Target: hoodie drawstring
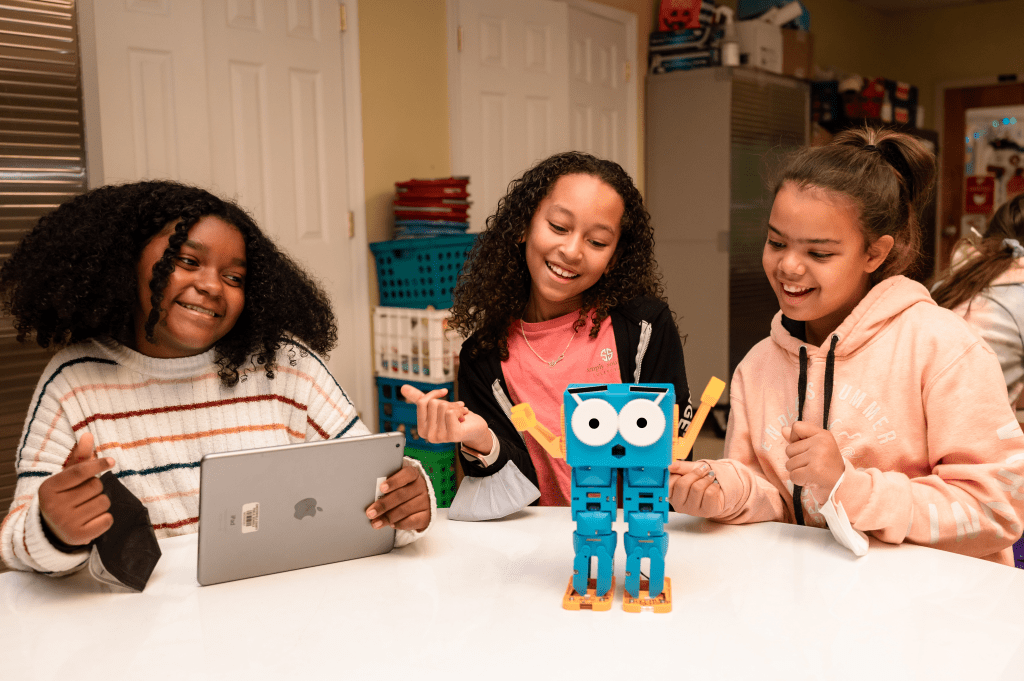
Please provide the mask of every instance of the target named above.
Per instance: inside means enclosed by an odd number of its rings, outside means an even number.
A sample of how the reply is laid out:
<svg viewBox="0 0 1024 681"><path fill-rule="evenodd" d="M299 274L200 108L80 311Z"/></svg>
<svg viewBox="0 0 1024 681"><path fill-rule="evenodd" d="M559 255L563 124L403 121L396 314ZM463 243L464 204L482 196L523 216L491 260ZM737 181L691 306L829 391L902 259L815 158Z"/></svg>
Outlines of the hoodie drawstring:
<svg viewBox="0 0 1024 681"><path fill-rule="evenodd" d="M824 381L823 428L828 429L830 407L833 390L835 350L839 337L833 333L831 339L830 348L827 354ZM798 421L802 421L807 382L807 355L806 346L801 345L799 351L798 406ZM802 490L801 486L794 485L793 496L795 518L797 525L804 525L803 509L801 500Z"/></svg>

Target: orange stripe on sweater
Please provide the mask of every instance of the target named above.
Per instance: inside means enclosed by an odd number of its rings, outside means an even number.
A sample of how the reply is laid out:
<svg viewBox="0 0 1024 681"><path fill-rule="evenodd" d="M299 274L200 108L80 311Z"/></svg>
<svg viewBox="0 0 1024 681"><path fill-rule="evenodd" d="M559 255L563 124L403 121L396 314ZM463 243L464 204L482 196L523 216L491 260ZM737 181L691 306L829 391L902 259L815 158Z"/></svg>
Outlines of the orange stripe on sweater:
<svg viewBox="0 0 1024 681"><path fill-rule="evenodd" d="M288 398L277 395L257 395L245 397L235 398L190 404L162 407L126 412L118 412L106 414L94 414L72 426L73 431L77 431L95 421L102 420L113 420L158 414L200 410L240 404L270 401L278 401L303 411L307 410L306 406Z"/></svg>
<svg viewBox="0 0 1024 681"><path fill-rule="evenodd" d="M56 428L58 422L63 415L63 406L56 413L45 434L42 442L36 450L34 457L32 461L32 465L38 464L40 460L40 454L45 450L46 446L51 439L51 437ZM67 457L64 462L64 465L67 465ZM68 457L70 459L70 451Z"/></svg>
<svg viewBox="0 0 1024 681"><path fill-rule="evenodd" d="M305 434L293 430L282 424L268 424L261 426L251 426L204 431L177 435L152 437L125 443L115 442L104 443L96 447L98 452L114 449L126 450L162 442L177 442L247 432L263 432L279 430L284 430L293 437L304 441Z"/></svg>
<svg viewBox="0 0 1024 681"><path fill-rule="evenodd" d="M198 495L199 489L196 488L188 491L171 493L166 494L140 498L140 501L145 504L190 496Z"/></svg>
<svg viewBox="0 0 1024 681"><path fill-rule="evenodd" d="M166 385L189 384L213 378L220 380L217 372L209 372L196 377L173 379L159 379L155 378L136 383L100 383L84 384L73 388L59 398L62 404L73 396L83 393L93 391L128 390L143 389L155 385Z"/></svg>
<svg viewBox="0 0 1024 681"><path fill-rule="evenodd" d="M322 397L329 406L337 412L345 414L345 410L341 409L338 403L330 397L329 393L322 388L310 375L289 367L280 368L281 373L289 373L307 381L318 395ZM347 402L351 410L355 411L351 402Z"/></svg>
<svg viewBox="0 0 1024 681"><path fill-rule="evenodd" d="M2 523L0 523L0 536L2 536L4 529L9 521L13 519L15 515L25 510L29 505L29 503L25 503L11 509L4 519Z"/></svg>

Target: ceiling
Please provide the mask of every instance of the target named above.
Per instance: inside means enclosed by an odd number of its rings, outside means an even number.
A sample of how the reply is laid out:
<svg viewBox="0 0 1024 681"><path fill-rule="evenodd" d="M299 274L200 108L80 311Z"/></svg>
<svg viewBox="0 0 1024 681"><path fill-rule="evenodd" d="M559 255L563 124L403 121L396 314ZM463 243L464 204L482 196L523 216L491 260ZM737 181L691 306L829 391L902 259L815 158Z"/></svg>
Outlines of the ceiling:
<svg viewBox="0 0 1024 681"><path fill-rule="evenodd" d="M959 5L978 4L995 0L852 0L852 2L888 13L913 10L929 9Z"/></svg>

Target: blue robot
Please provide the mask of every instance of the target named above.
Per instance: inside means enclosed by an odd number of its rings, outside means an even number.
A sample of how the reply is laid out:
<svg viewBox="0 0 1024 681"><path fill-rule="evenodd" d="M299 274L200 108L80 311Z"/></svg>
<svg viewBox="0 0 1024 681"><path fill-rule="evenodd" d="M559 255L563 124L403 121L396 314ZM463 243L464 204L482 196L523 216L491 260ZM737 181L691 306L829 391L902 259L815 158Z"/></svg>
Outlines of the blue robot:
<svg viewBox="0 0 1024 681"><path fill-rule="evenodd" d="M568 609L609 610L614 582L613 569L617 538L612 526L617 516L617 485L621 470L624 517L629 527L623 541L627 556L623 608L629 611L651 610L664 613L671 609L670 580L664 576L664 563L669 541L663 529L670 509L668 500L669 466L674 458L685 458L710 408L716 403L725 384L714 377L701 398L701 405L684 438L678 438L678 411L673 384L648 384L570 385L565 392L561 426L566 437L556 437L538 421L527 403L514 406L512 419L518 430L529 432L554 457L565 457L572 470L572 516L577 525L574 534L574 571L563 605ZM649 579L641 581L642 559L649 560ZM597 579L590 579L594 560L597 564Z"/></svg>

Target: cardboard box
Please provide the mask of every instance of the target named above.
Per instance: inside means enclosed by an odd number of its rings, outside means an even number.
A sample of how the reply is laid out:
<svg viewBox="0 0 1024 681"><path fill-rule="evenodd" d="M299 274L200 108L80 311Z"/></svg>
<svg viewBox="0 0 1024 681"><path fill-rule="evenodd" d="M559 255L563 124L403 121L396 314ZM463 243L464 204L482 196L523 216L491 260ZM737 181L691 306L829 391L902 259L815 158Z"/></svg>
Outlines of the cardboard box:
<svg viewBox="0 0 1024 681"><path fill-rule="evenodd" d="M783 61L782 30L778 27L763 21L755 19L748 21L741 21L736 23L737 35L740 45L741 63L754 67L781 74L783 70Z"/></svg>
<svg viewBox="0 0 1024 681"><path fill-rule="evenodd" d="M811 79L813 71L813 37L809 32L801 30L782 28L782 73L802 79Z"/></svg>

